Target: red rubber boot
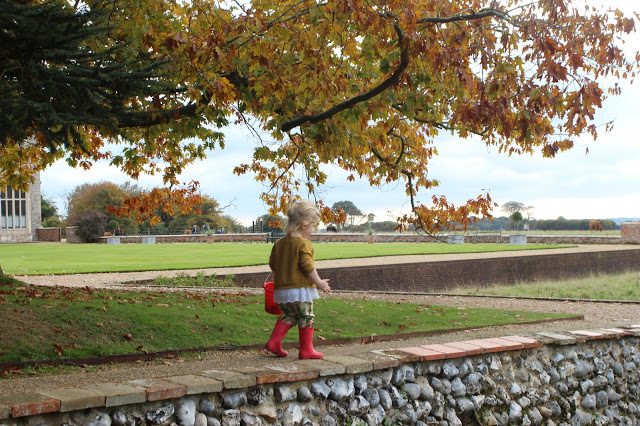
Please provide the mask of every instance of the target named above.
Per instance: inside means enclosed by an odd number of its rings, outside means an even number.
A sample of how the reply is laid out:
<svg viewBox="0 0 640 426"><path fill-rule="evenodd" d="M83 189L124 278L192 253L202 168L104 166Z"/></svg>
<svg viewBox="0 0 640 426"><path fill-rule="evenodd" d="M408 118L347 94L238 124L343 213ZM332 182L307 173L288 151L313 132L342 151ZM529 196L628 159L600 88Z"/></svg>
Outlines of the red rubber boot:
<svg viewBox="0 0 640 426"><path fill-rule="evenodd" d="M293 325L279 319L276 322L272 333L270 338L265 346L265 350L270 353L280 357L287 357L288 353L283 349L282 345L282 341L286 335L289 330Z"/></svg>
<svg viewBox="0 0 640 426"><path fill-rule="evenodd" d="M324 355L320 352L316 351L313 346L314 327L299 327L299 340L300 344L299 351L299 359L322 359Z"/></svg>

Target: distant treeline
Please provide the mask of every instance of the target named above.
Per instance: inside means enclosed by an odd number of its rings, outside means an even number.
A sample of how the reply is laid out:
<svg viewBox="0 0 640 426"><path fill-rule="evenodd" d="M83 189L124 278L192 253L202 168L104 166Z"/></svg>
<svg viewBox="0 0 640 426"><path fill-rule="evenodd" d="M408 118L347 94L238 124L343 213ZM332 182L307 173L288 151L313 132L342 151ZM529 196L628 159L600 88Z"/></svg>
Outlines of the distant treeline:
<svg viewBox="0 0 640 426"><path fill-rule="evenodd" d="M589 224L592 219L566 219L563 217L558 217L557 219L531 220L525 222L529 225L529 230L589 230ZM495 217L493 220L483 219L470 227L482 231L493 230L497 231L502 230L509 230L513 229L513 225L511 219L503 216L504 217ZM615 230L620 229L618 224L612 220L606 219L598 219L602 224L604 230Z"/></svg>
<svg viewBox="0 0 640 426"><path fill-rule="evenodd" d="M534 220L525 221L519 224L519 229L523 229L523 224L528 224L529 230L534 231L560 230L564 231L575 230L589 230L589 224L592 219L566 219L561 216L556 219ZM503 216L501 217L495 217L493 220L483 219L469 226L468 231L491 231L514 230L512 219ZM370 228L375 232L394 232L397 226L397 222L391 221L373 222L370 224L365 223L357 225L346 225L339 227L339 232L345 232L366 233ZM609 219L596 219L601 222L604 230L617 230L621 228L617 223Z"/></svg>

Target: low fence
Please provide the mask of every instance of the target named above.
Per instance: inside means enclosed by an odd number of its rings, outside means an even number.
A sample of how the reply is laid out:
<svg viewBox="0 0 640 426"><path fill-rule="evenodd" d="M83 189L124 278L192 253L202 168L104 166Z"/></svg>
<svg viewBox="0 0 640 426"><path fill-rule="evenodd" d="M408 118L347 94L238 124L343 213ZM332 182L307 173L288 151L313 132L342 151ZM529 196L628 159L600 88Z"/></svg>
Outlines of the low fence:
<svg viewBox="0 0 640 426"><path fill-rule="evenodd" d="M316 233L309 238L315 242L374 242L378 243L399 242L447 242L447 236L438 239L431 236L409 233L385 233L372 236L356 233ZM228 234L210 234L156 235L156 243L204 243L227 242L268 242L269 233L230 233ZM567 236L527 235L528 243L543 244L619 244L623 241L620 236ZM494 243L509 244L509 234L475 234L464 236L464 242L471 243ZM140 243L145 235L133 235L131 236L119 236L121 243ZM108 242L108 237L103 237L99 240L103 243Z"/></svg>
<svg viewBox="0 0 640 426"><path fill-rule="evenodd" d="M57 227L49 227L47 228L38 228L36 231L37 241L46 242L61 242L61 228Z"/></svg>
<svg viewBox="0 0 640 426"><path fill-rule="evenodd" d="M96 384L82 388L41 390L35 394L10 396L0 400L0 424L14 426L44 424L122 425L129 424L178 424L186 426L225 425L404 425L428 424L467 425L613 424L635 425L640 419L640 328L634 328L535 334L531 336L509 336L358 353L347 356L328 356L323 360L275 360L266 367L240 366L231 370L206 370L187 375L134 380L123 383Z"/></svg>

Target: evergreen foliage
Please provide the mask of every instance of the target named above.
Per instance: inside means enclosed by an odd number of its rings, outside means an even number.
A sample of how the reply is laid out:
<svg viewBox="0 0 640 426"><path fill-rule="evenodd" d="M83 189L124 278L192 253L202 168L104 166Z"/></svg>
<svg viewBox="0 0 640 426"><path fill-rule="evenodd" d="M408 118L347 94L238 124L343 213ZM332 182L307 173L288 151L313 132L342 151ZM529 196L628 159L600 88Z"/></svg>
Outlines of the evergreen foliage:
<svg viewBox="0 0 640 426"><path fill-rule="evenodd" d="M62 0L44 2L3 0L0 18L0 43L3 47L0 61L0 146L11 141L19 143L36 134L39 142L54 152L60 149L89 152L86 125L98 128L103 135L116 134L119 128L143 124L151 115L139 113L130 101L137 97L149 97L178 91L165 79L162 62L152 59L142 50L136 51L108 36L108 16L105 2L94 4L92 8L76 10L69 2Z"/></svg>

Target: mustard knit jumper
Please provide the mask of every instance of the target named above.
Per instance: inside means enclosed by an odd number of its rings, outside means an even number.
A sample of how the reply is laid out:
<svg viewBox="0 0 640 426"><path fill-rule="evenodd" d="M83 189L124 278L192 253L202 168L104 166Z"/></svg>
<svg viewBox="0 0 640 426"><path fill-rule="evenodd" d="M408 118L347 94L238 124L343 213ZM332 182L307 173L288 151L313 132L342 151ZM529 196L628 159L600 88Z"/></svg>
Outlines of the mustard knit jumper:
<svg viewBox="0 0 640 426"><path fill-rule="evenodd" d="M316 286L309 280L308 276L315 269L313 257L314 251L310 241L301 237L288 235L276 241L272 249L269 261L269 265L274 274L274 285L275 289L306 288L313 288Z"/></svg>

